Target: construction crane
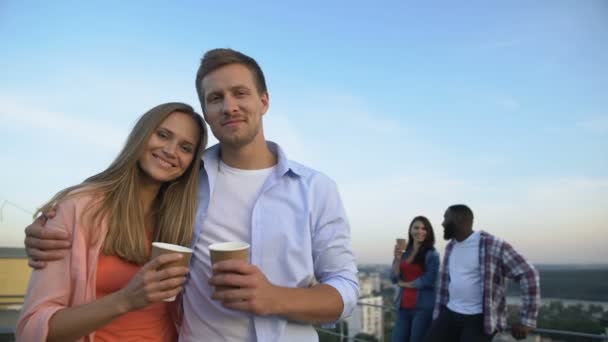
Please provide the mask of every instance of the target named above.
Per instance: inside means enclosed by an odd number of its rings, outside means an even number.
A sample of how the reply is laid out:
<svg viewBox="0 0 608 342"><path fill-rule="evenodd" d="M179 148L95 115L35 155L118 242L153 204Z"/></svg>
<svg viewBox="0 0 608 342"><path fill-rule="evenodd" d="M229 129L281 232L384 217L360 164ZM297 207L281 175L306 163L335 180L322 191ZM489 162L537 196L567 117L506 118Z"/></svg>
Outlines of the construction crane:
<svg viewBox="0 0 608 342"><path fill-rule="evenodd" d="M17 204L7 200L4 200L0 206L0 223L4 222L3 221L3 211L5 207L5 206L9 205L17 209L30 216L33 216L33 212L32 212L29 210L24 208Z"/></svg>

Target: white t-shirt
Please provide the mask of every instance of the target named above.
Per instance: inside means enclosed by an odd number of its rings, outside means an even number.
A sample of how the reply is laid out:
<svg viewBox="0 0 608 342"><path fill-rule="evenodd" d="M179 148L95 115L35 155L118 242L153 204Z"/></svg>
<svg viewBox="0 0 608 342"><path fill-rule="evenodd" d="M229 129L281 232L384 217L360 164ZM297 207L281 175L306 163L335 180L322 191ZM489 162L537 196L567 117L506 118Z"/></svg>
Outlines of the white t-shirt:
<svg viewBox="0 0 608 342"><path fill-rule="evenodd" d="M208 246L215 243L231 241L239 241L251 243L251 217L255 201L265 181L273 171L275 167L258 170L242 170L233 168L220 161L219 170L212 195L209 202L208 213L201 231L201 234L195 247L200 254L198 259L202 261L202 266L204 285L209 296L202 296L203 303L196 303L204 308L205 317L193 322L188 322L188 317L184 315L184 323L190 332L192 340L211 341L256 341L256 336L251 314L224 308L220 302L213 300L210 296L214 289L205 282L212 276L209 250Z"/></svg>
<svg viewBox="0 0 608 342"><path fill-rule="evenodd" d="M455 241L452 250L449 261L449 274L450 278L448 290L449 290L449 300L447 306L452 311L463 314L478 314L483 312L483 294L481 272L479 261L479 255L480 233L476 231L462 242Z"/></svg>

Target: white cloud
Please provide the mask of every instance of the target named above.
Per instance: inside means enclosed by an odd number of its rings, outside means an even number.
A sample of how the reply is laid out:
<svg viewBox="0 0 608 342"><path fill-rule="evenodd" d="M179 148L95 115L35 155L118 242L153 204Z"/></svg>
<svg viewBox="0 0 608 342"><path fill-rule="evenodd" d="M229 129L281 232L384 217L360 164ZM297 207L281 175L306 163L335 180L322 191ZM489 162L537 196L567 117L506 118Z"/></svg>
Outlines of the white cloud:
<svg viewBox="0 0 608 342"><path fill-rule="evenodd" d="M608 251L605 247L605 242L608 237L605 225L608 219L608 178L555 178L510 185L514 189L510 196L498 201L490 201L481 208L484 215L484 225L495 230L498 235L503 237L525 252L532 260L545 263L565 262L570 263L584 263L599 262L608 258ZM575 246L584 246L584 248L575 248Z"/></svg>
<svg viewBox="0 0 608 342"><path fill-rule="evenodd" d="M289 99L289 95L277 96L279 100L271 105L271 109L265 118L266 136L286 147L288 155L292 158L315 167L325 167L322 171L335 173L337 168L356 168L365 161L372 162L379 158L384 159L388 154L401 155L406 154L408 150L414 152L415 148L426 143L413 136L411 130L404 124L404 120L398 121L391 118L387 115L380 115L369 109L366 103L362 103L358 98L339 92L323 92L317 93L300 94L294 99ZM338 164L337 159L343 162ZM309 100L314 99L314 104ZM417 148L421 151L426 149Z"/></svg>
<svg viewBox="0 0 608 342"><path fill-rule="evenodd" d="M493 50L510 49L521 46L524 42L524 40L517 38L513 38L511 39L507 39L497 40L485 43L480 45L481 49L486 50Z"/></svg>
<svg viewBox="0 0 608 342"><path fill-rule="evenodd" d="M97 121L45 110L16 101L8 97L0 95L0 117L5 124L14 126L16 128L34 129L56 134L60 138L67 137L76 138L79 144L92 144L97 146L116 150L120 148L125 140L128 130L125 128L120 129L112 125Z"/></svg>
<svg viewBox="0 0 608 342"><path fill-rule="evenodd" d="M505 109L511 111L515 111L521 108L519 101L517 101L514 97L510 96L507 96L499 100L499 104Z"/></svg>
<svg viewBox="0 0 608 342"><path fill-rule="evenodd" d="M587 131L595 133L608 133L608 116L596 116L580 122L579 122L577 126Z"/></svg>
<svg viewBox="0 0 608 342"><path fill-rule="evenodd" d="M279 144L286 152L290 158L294 158L301 162L308 162L312 158L309 154L309 150L303 140L297 129L290 121L288 117L279 113L277 113L264 117L264 131L266 138Z"/></svg>

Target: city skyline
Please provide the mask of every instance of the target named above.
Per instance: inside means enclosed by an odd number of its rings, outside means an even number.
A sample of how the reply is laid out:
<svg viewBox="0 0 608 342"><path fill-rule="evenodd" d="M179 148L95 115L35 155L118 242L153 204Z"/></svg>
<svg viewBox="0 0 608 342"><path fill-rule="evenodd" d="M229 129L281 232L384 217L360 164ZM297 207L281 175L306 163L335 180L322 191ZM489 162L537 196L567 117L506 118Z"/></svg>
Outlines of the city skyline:
<svg viewBox="0 0 608 342"><path fill-rule="evenodd" d="M0 137L2 173L0 180L0 204L7 200L31 212L58 191L104 169L118 153L136 118L156 104L180 100L200 109L194 86L195 73L204 50L228 46L253 56L265 72L270 94L270 108L264 119L265 137L280 144L290 158L330 175L338 185L351 224L353 247L359 263L389 263L395 238L403 236L412 217L425 214L434 225L438 251L443 255L442 216L445 208L454 203L466 203L475 211L475 227L503 237L536 264L568 264L597 263L607 259L608 177L608 69L608 5L603 1L486 2L415 4L389 1L379 5L366 2L285 4L281 2L224 4L145 2L122 3L22 2L10 0L0 3L0 38L4 47L0 59ZM0 225L0 245L22 246L24 228L32 219L21 210L7 204Z"/></svg>

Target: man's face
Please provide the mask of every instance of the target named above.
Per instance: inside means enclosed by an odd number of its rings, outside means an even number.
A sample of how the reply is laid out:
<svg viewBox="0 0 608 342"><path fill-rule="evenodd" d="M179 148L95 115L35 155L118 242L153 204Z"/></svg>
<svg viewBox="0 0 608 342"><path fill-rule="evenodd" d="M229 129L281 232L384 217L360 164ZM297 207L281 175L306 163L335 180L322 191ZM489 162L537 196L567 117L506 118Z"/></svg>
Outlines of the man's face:
<svg viewBox="0 0 608 342"><path fill-rule="evenodd" d="M445 240L449 240L453 238L456 230L457 230L457 226L455 222L455 217L453 213L448 210L447 210L444 215L444 220L442 224L442 225L444 229L444 233L443 235Z"/></svg>
<svg viewBox="0 0 608 342"><path fill-rule="evenodd" d="M204 93L205 118L213 134L221 144L237 147L245 146L258 138L263 139L262 126L262 117L268 109L269 99L267 94L259 94L253 75L248 68L240 64L231 64L222 67L206 75L202 80L202 86Z"/></svg>

